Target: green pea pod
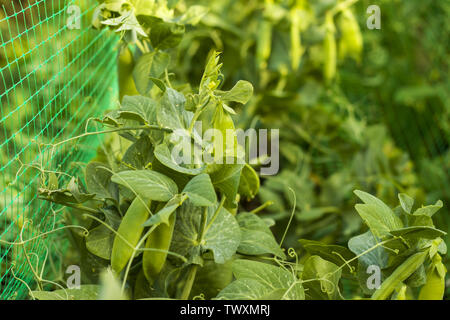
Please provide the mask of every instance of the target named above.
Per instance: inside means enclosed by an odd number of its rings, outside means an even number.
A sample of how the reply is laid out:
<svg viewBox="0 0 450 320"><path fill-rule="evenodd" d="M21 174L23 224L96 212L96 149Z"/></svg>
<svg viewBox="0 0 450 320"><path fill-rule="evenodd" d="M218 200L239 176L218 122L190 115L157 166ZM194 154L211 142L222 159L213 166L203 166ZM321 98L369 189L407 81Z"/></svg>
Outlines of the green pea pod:
<svg viewBox="0 0 450 320"><path fill-rule="evenodd" d="M291 26L290 31L291 45L291 49L290 53L291 57L291 65L293 70L297 70L300 64L301 60L304 50L301 43L300 19L299 11L301 10L295 7L291 12Z"/></svg>
<svg viewBox="0 0 450 320"><path fill-rule="evenodd" d="M419 300L442 300L444 295L445 290L445 267L442 263L438 255L439 259L431 265L427 273L427 281L420 291L419 296ZM440 273L439 269L444 271Z"/></svg>
<svg viewBox="0 0 450 320"><path fill-rule="evenodd" d="M119 92L119 101L122 101L123 96L128 95L133 96L138 94L134 81L133 76L132 76L135 63L134 62L132 51L127 47L122 48L119 54L118 59L118 70Z"/></svg>
<svg viewBox="0 0 450 320"><path fill-rule="evenodd" d="M331 82L335 78L336 72L336 51L335 28L332 16L327 16L326 23L326 30L323 47L324 49L324 64L323 71L324 77L327 82Z"/></svg>
<svg viewBox="0 0 450 320"><path fill-rule="evenodd" d="M258 31L257 40L257 45L256 60L260 69L267 69L267 62L269 59L271 54L272 38L272 24L268 19L262 18L260 22Z"/></svg>
<svg viewBox="0 0 450 320"><path fill-rule="evenodd" d="M372 300L386 300L393 292L399 285L399 284L405 280L416 270L423 264L428 254L428 251L424 251L415 254L410 257L399 266L388 278L384 280L380 288L376 290L372 296Z"/></svg>
<svg viewBox="0 0 450 320"><path fill-rule="evenodd" d="M175 214L172 214L169 219L169 225L163 223L158 226L149 236L146 241L145 248L152 249L165 250L169 250L171 242L175 224ZM155 278L161 271L167 258L167 252L144 251L143 258L143 267L144 275L151 284Z"/></svg>
<svg viewBox="0 0 450 320"><path fill-rule="evenodd" d="M141 199L135 198L131 204L122 220L122 221L117 232L134 247L137 245L144 229L143 225L147 220L149 216L148 207L149 203L144 204ZM130 247L120 236L116 236L113 243L111 258L111 264L112 268L116 273L120 273L127 264L133 253L134 248Z"/></svg>

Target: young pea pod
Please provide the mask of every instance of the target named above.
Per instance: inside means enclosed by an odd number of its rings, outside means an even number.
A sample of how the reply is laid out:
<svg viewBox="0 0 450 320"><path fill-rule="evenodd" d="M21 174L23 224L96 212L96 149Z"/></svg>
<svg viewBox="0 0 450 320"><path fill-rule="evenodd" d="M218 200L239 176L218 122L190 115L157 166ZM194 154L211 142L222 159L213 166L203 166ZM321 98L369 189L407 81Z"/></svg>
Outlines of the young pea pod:
<svg viewBox="0 0 450 320"><path fill-rule="evenodd" d="M358 23L351 9L347 8L343 10L339 20L339 28L342 34L341 38L339 42L339 57L341 60L348 56L359 62L361 57L361 53L363 48L363 40L360 28Z"/></svg>
<svg viewBox="0 0 450 320"><path fill-rule="evenodd" d="M133 71L135 63L134 62L133 55L131 51L128 47L124 47L119 53L118 60L118 68L119 90L119 101L122 101L123 96L128 95L133 96L138 94L134 81L133 76Z"/></svg>
<svg viewBox="0 0 450 320"><path fill-rule="evenodd" d="M333 18L330 14L326 16L325 31L325 35L323 47L324 53L324 61L323 72L325 80L329 83L335 78L336 74L336 51L335 28Z"/></svg>
<svg viewBox="0 0 450 320"><path fill-rule="evenodd" d="M414 254L405 261L386 279L383 282L379 289L378 288L372 296L372 300L385 300L390 297L394 290L416 270L423 264L428 254L428 251L425 251Z"/></svg>
<svg viewBox="0 0 450 320"><path fill-rule="evenodd" d="M126 265L133 254L134 248L138 243L144 229L143 225L149 217L149 213L148 209L149 203L144 201L137 197L136 197L131 204L122 220L117 233L122 236L127 242L117 235L114 240L111 257L111 264L112 268L116 273L120 273Z"/></svg>
<svg viewBox="0 0 450 320"><path fill-rule="evenodd" d="M169 219L169 225L162 223L150 234L146 241L145 248L148 249L156 249L161 250L160 252L147 250L148 251L144 251L143 258L143 267L144 275L151 284L155 278L161 271L167 258L167 252L162 252L169 250L171 242L175 224L175 214L172 214Z"/></svg>
<svg viewBox="0 0 450 320"><path fill-rule="evenodd" d="M427 273L427 281L420 291L419 296L419 300L442 300L444 295L445 289L445 275L446 271L445 267L441 261L440 257L441 256L437 255L438 259L430 267Z"/></svg>
<svg viewBox="0 0 450 320"><path fill-rule="evenodd" d="M265 18L261 18L259 25L257 39L257 46L256 59L258 68L263 69L267 69L267 63L269 59L271 54L272 38L272 24L269 20Z"/></svg>

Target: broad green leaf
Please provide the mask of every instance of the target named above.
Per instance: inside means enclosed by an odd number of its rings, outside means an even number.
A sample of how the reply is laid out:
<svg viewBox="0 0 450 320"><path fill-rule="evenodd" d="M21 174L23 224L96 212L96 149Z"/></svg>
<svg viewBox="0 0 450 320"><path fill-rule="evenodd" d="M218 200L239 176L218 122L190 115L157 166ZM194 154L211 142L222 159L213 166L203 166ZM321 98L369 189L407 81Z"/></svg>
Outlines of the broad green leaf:
<svg viewBox="0 0 450 320"><path fill-rule="evenodd" d="M241 241L238 248L238 252L247 255L255 255L272 254L285 260L286 257L269 228L263 220L255 214L245 212L237 215L237 220L241 229Z"/></svg>
<svg viewBox="0 0 450 320"><path fill-rule="evenodd" d="M383 202L377 198L363 191L355 190L354 192L365 204L373 206L371 207L376 209L375 210L371 209L364 210L367 212L371 212L367 218L369 218L371 222L378 220L382 225L386 227L390 230L398 229L404 227L399 217L397 217L391 209ZM366 220L363 216L362 219Z"/></svg>
<svg viewBox="0 0 450 320"><path fill-rule="evenodd" d="M209 207L195 207L188 199L176 212L177 216L173 238L170 250L186 257L192 262L202 253L208 250L212 251L216 263L223 263L230 259L235 253L239 245L241 237L239 226L234 216L222 207L215 216L217 205ZM206 231L202 239L200 233L204 227ZM206 215L205 225L202 224L203 218Z"/></svg>
<svg viewBox="0 0 450 320"><path fill-rule="evenodd" d="M406 238L404 239L418 240L422 238L424 239L428 239L432 240L440 237L444 237L447 233L443 231L436 229L432 227L424 226L415 226L413 227L408 227L391 231L390 233L395 236Z"/></svg>
<svg viewBox="0 0 450 320"><path fill-rule="evenodd" d="M104 168L108 168L108 165L98 162L89 162L85 170L85 175L86 185L89 192L96 195L97 198L110 199L117 199L118 196L117 191L117 186L111 183L112 174Z"/></svg>
<svg viewBox="0 0 450 320"><path fill-rule="evenodd" d="M311 256L305 261L302 277L306 291L306 297L313 300L324 299L331 299L333 300L340 299L339 288L339 282L342 270L339 270L338 266L318 256Z"/></svg>
<svg viewBox="0 0 450 320"><path fill-rule="evenodd" d="M157 103L152 99L147 97L141 96L124 96L122 100L121 106L117 113L118 118L121 119L138 121L138 122L146 124L156 124L156 108Z"/></svg>
<svg viewBox="0 0 450 320"><path fill-rule="evenodd" d="M386 211L379 206L372 204L356 204L355 208L361 217L368 226L375 236L382 237L388 234L392 230L400 229L404 226L400 219L396 216L392 210Z"/></svg>
<svg viewBox="0 0 450 320"><path fill-rule="evenodd" d="M122 159L122 163L124 168L131 169L142 170L148 167L151 163L153 159L153 146L148 135L144 135L130 146L125 153Z"/></svg>
<svg viewBox="0 0 450 320"><path fill-rule="evenodd" d="M98 299L100 287L97 285L81 285L79 289L67 289L63 290L63 289L52 291L31 291L34 297L39 300L96 300Z"/></svg>
<svg viewBox="0 0 450 320"><path fill-rule="evenodd" d="M281 267L255 261L245 260L235 260L233 263L233 274L237 280L232 283L228 286L218 295L217 299L250 299L255 300L265 298L276 294L279 298L287 300L304 300L305 293L300 281L289 271Z"/></svg>
<svg viewBox="0 0 450 320"><path fill-rule="evenodd" d="M170 88L167 88L157 108L157 120L160 126L174 130L186 128L189 126L186 122L186 115L184 114L188 112L184 110L184 106L186 102L184 95Z"/></svg>
<svg viewBox="0 0 450 320"><path fill-rule="evenodd" d="M306 251L312 255L316 255L337 265L337 266L341 266L345 263L344 258L347 262L355 257L355 255L345 247L337 245L328 245L318 241L302 239L298 241L302 244L302 245ZM350 266L356 270L357 265L357 261L350 262ZM343 271L350 271L348 267L344 267Z"/></svg>
<svg viewBox="0 0 450 320"><path fill-rule="evenodd" d="M398 196L400 203L401 206L405 212L410 213L414 204L414 199L410 197L406 194L402 193L401 192Z"/></svg>
<svg viewBox="0 0 450 320"><path fill-rule="evenodd" d="M116 173L112 176L112 181L118 184L122 185L135 192L146 200L166 201L170 200L178 191L177 185L169 178L161 173L149 170L135 170L133 171L124 171Z"/></svg>
<svg viewBox="0 0 450 320"><path fill-rule="evenodd" d="M136 87L138 91L141 95L149 95L154 83L150 78L159 78L165 71L168 67L170 60L170 56L164 52L156 51L152 51L144 54L139 58L133 71L133 76Z"/></svg>
<svg viewBox="0 0 450 320"><path fill-rule="evenodd" d="M163 165L179 173L182 173L187 175L191 175L191 176L200 174L205 171L206 167L204 166L196 167L198 168L192 167L193 168L182 166L181 164L177 164L177 160L173 159L172 154L168 147L166 143L161 143L155 147L154 155L159 162Z"/></svg>
<svg viewBox="0 0 450 320"><path fill-rule="evenodd" d="M101 258L106 260L110 260L112 251L113 244L115 236L113 232L103 225L100 225L95 228L89 231L89 233L86 239L86 248L93 254Z"/></svg>
<svg viewBox="0 0 450 320"><path fill-rule="evenodd" d="M149 30L149 36L152 47L158 50L163 50L175 47L179 44L182 39L185 32L185 25L172 22L168 22L154 16L138 15L137 18L140 23L141 23L145 30Z"/></svg>
<svg viewBox="0 0 450 320"><path fill-rule="evenodd" d="M194 206L211 206L217 202L217 196L210 178L208 174L204 173L197 176L190 180L183 190L183 192L187 195Z"/></svg>
<svg viewBox="0 0 450 320"><path fill-rule="evenodd" d="M244 164L222 164L221 169L209 174L214 186L218 189L227 197L226 204L227 207L236 207L236 197L238 190L242 168L244 167Z"/></svg>
<svg viewBox="0 0 450 320"><path fill-rule="evenodd" d="M191 296L197 296L204 293L205 299L211 299L217 296L221 290L222 290L233 281L232 268L232 259L222 264L218 264L213 261L206 261L202 267L199 266L199 268L196 274L196 278L191 292Z"/></svg>
<svg viewBox="0 0 450 320"><path fill-rule="evenodd" d="M146 227L154 225L158 225L162 223L169 225L169 219L172 214L177 208L181 206L183 202L187 199L187 196L181 195L176 195L175 197L168 201L164 207L155 214L150 217L144 224L145 228Z"/></svg>
<svg viewBox="0 0 450 320"><path fill-rule="evenodd" d="M359 255L367 251L373 247L379 242L375 236L369 231L365 233L354 237L350 239L348 243L348 247L355 255ZM382 269L386 267L388 262L388 255L385 249L381 245L375 249L371 251L366 253L358 258L361 263L366 266L375 265Z"/></svg>
<svg viewBox="0 0 450 320"><path fill-rule="evenodd" d="M241 196L246 197L248 201L254 198L259 191L260 183L259 177L254 169L250 165L247 164L243 167L240 179L238 192Z"/></svg>
<svg viewBox="0 0 450 320"><path fill-rule="evenodd" d="M431 217L440 209L443 207L443 202L440 200L439 200L433 205L431 205L419 208L412 214L415 215L423 215Z"/></svg>
<svg viewBox="0 0 450 320"><path fill-rule="evenodd" d="M225 102L231 101L233 102L237 102L242 104L246 104L249 101L253 94L253 87L251 83L247 81L240 80L236 84L230 91L219 91L218 94L222 99Z"/></svg>

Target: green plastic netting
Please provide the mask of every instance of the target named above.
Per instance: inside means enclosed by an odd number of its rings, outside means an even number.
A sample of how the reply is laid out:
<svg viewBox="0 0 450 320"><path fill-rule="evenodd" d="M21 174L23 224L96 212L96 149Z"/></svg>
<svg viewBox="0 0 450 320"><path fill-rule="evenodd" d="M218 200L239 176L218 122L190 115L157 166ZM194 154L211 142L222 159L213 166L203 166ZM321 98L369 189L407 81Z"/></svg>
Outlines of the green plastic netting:
<svg viewBox="0 0 450 320"><path fill-rule="evenodd" d="M0 299L25 298L28 292L27 284L32 283L33 277L31 265L36 266L34 271L39 270L44 261L50 261L52 269L58 268L57 255L64 247L64 241L52 248L59 233L53 233L45 238L42 234L59 226L58 208L38 199L37 189L42 181L41 169L73 173L83 167L79 164L93 157L99 141L98 136L83 138L76 144L62 144L55 148L51 144L80 134L86 130L85 125L88 118L98 115L115 103L117 79L115 70L116 60L115 46L118 39L90 27L96 5L96 1L40 0L16 1L0 1L0 102ZM50 256L46 259L47 252L51 252Z"/></svg>

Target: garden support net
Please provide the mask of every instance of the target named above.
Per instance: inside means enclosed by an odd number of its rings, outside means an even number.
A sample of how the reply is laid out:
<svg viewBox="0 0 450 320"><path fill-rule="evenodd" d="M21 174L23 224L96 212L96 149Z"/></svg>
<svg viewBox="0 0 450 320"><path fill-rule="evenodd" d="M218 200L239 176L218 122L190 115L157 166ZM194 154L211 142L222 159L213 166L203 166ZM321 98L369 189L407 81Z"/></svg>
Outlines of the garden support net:
<svg viewBox="0 0 450 320"><path fill-rule="evenodd" d="M51 230L58 229L61 214L57 207L39 200L37 189L43 182L43 170L72 173L83 167L79 164L94 157L99 136L86 137L69 144L54 144L83 133L88 118L98 115L112 104L116 93L115 48L118 38L103 34L108 30L98 31L90 27L96 5L95 1L29 0L25 1L3 1L0 10L0 299L24 298L28 292L27 287L40 272L44 262L49 263L55 273L59 270L58 256L64 247L64 241L59 241L58 237L64 230L46 235ZM64 183L60 177L59 186ZM56 240L58 246L53 247Z"/></svg>

